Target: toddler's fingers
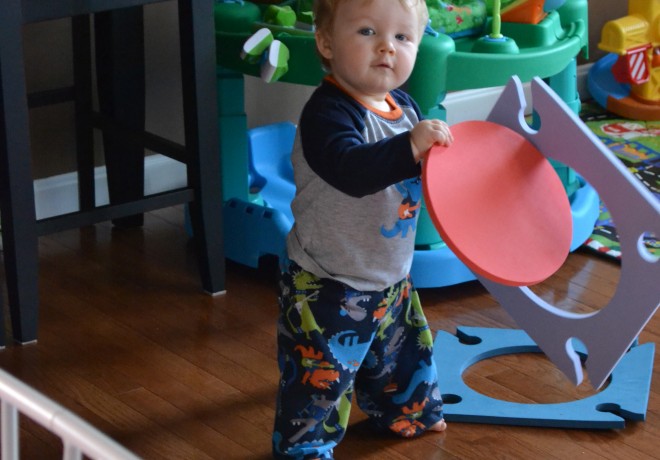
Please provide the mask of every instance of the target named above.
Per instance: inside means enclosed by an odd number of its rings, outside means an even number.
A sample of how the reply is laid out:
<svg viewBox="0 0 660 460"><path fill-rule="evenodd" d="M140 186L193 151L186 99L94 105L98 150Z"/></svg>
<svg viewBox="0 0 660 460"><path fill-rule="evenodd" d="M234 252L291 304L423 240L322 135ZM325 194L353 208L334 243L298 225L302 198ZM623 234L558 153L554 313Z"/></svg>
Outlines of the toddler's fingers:
<svg viewBox="0 0 660 460"><path fill-rule="evenodd" d="M439 120L434 120L434 128L438 133L440 137L439 142L442 145L449 145L453 140L453 136L449 127L447 123L443 121Z"/></svg>

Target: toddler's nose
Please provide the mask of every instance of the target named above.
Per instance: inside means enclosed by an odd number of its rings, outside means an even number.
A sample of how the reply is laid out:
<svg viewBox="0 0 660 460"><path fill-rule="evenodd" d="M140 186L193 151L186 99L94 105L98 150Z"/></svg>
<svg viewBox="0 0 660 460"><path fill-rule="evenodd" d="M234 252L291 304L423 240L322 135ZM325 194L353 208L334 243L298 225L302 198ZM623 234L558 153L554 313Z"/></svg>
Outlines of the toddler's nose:
<svg viewBox="0 0 660 460"><path fill-rule="evenodd" d="M388 40L383 40L380 46L380 51L383 53L394 54L395 52L395 48L392 41Z"/></svg>

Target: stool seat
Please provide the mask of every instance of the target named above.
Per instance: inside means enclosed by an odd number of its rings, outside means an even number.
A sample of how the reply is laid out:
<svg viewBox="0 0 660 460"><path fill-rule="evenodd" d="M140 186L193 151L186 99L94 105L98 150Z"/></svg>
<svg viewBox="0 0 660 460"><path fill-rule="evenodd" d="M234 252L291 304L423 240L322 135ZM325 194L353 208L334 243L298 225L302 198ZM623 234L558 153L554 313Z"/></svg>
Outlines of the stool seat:
<svg viewBox="0 0 660 460"><path fill-rule="evenodd" d="M21 6L23 24L59 19L81 15L87 15L106 11L119 10L131 7L142 6L162 2L168 0L23 0L18 2Z"/></svg>
<svg viewBox="0 0 660 460"><path fill-rule="evenodd" d="M183 145L145 131L145 82L143 6L164 0L6 0L0 16L0 212L11 329L14 340L22 344L37 340L39 295L38 290L38 236L110 220L119 226L141 226L144 212L188 202L203 290L213 295L226 289L222 232L222 191L217 122L217 102L213 0L175 0L178 6L185 141ZM75 108L76 155L80 211L38 220L35 211L29 130L29 108L72 101ZM71 17L73 60L73 81L72 86L27 94L22 30L27 24ZM144 196L144 156L146 148L186 164L187 186L171 191ZM94 153L93 130L101 130L110 198L109 205L96 206L94 191ZM93 61L96 65L98 109L93 108Z"/></svg>

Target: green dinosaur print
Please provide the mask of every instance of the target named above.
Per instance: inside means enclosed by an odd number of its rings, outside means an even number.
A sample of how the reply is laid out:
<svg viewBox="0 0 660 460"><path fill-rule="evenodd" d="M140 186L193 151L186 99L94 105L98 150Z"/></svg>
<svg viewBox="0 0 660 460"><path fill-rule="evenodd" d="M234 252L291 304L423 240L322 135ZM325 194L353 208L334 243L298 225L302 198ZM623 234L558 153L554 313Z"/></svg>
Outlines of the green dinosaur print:
<svg viewBox="0 0 660 460"><path fill-rule="evenodd" d="M393 315L391 306L398 301L400 290L401 292L400 286L391 286L387 295L386 299L387 305L387 311L380 323L378 330L377 335L380 340L385 340L386 338L385 332L390 325L394 323Z"/></svg>
<svg viewBox="0 0 660 460"><path fill-rule="evenodd" d="M320 289L322 286L321 280L317 277L309 272L304 270L300 270L292 274L294 285L297 290L303 291L313 289Z"/></svg>
<svg viewBox="0 0 660 460"><path fill-rule="evenodd" d="M308 340L312 331L316 330L322 333L323 330L317 323L310 308L309 303L317 300L319 293L318 289L323 288L319 279L310 273L303 270L292 274L294 285L296 289L296 293L293 297L296 302L288 308L286 315L287 319L292 330L305 333ZM290 316L295 309L300 319L300 326L295 326ZM308 290L317 289L309 294Z"/></svg>
<svg viewBox="0 0 660 460"><path fill-rule="evenodd" d="M337 423L333 426L328 426L324 420L323 426L326 432L333 433L341 430L345 431L348 425L350 412L351 408L351 396L354 389L350 388L340 396L338 407L336 406L337 413L339 414L339 419Z"/></svg>
<svg viewBox="0 0 660 460"><path fill-rule="evenodd" d="M430 350L433 344L433 337L422 309L421 302L417 291L414 291L410 303L410 307L406 313L406 322L419 329L419 335L417 339L418 345L420 348Z"/></svg>

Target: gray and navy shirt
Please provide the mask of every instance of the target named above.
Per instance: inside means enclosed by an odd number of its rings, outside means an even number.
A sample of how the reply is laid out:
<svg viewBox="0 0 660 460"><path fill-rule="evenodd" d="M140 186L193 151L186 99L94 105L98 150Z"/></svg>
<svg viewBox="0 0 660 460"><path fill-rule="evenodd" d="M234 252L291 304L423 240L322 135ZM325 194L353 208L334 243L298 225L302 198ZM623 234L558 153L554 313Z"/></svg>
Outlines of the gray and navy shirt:
<svg viewBox="0 0 660 460"><path fill-rule="evenodd" d="M362 291L385 289L408 276L413 257L417 218L422 196L420 169L412 153L409 130L422 118L418 105L402 90L394 90L387 96L391 111L385 112L365 106L342 90L331 78L326 78L313 94L303 109L292 156L297 191L292 206L295 223L287 239L288 257L304 269L322 278L331 278Z"/></svg>

